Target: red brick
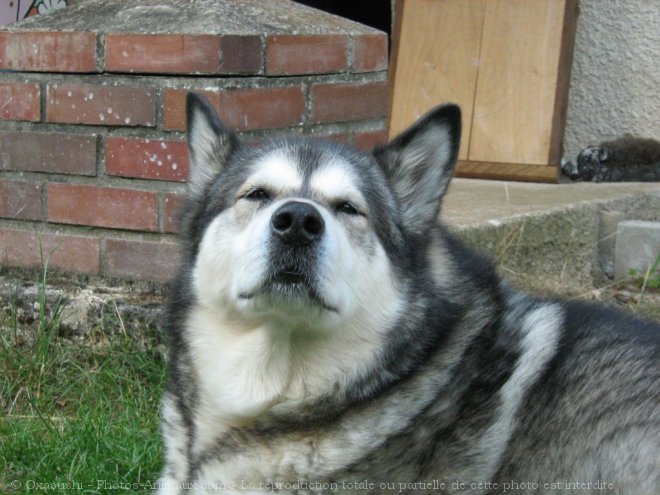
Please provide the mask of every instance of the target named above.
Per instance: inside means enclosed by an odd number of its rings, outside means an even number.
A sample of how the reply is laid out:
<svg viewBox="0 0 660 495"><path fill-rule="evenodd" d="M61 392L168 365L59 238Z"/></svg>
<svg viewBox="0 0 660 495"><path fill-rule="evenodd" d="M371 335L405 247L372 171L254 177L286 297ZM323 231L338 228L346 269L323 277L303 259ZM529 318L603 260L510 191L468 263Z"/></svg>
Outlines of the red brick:
<svg viewBox="0 0 660 495"><path fill-rule="evenodd" d="M343 72L347 70L348 35L272 35L267 38L266 70L267 74L276 75L314 74Z"/></svg>
<svg viewBox="0 0 660 495"><path fill-rule="evenodd" d="M164 202L164 231L168 233L179 233L179 222L180 214L185 203L185 195L173 193L169 193L165 195Z"/></svg>
<svg viewBox="0 0 660 495"><path fill-rule="evenodd" d="M179 266L180 253L178 244L169 242L160 242L114 239L108 238L106 242L106 251L105 255L106 265L106 275L114 277L144 280L169 281L173 278Z"/></svg>
<svg viewBox="0 0 660 495"><path fill-rule="evenodd" d="M373 83L362 83L340 84L326 83L313 85L311 90L312 100L312 112L311 119L313 123L326 122L336 122L380 118L387 115L388 101L387 82L375 82Z"/></svg>
<svg viewBox="0 0 660 495"><path fill-rule="evenodd" d="M86 136L61 133L14 132L0 132L0 170L9 170L88 175L96 175L96 136Z"/></svg>
<svg viewBox="0 0 660 495"><path fill-rule="evenodd" d="M386 130L379 130L375 131L368 131L364 132L356 133L354 137L354 143L356 147L363 150L368 151L372 150L375 146L380 145L387 143L388 139L388 134Z"/></svg>
<svg viewBox="0 0 660 495"><path fill-rule="evenodd" d="M262 59L261 40L259 36L247 35L224 35L221 37L220 68L220 72L224 74L255 74L260 72L262 67Z"/></svg>
<svg viewBox="0 0 660 495"><path fill-rule="evenodd" d="M40 90L39 85L35 84L21 83L0 83L0 119L11 120L19 120L37 122L40 120Z"/></svg>
<svg viewBox="0 0 660 495"><path fill-rule="evenodd" d="M0 217L25 220L41 220L41 185L37 183L14 180L0 180Z"/></svg>
<svg viewBox="0 0 660 495"><path fill-rule="evenodd" d="M43 251L44 261L48 260L48 267L71 272L98 274L100 267L100 244L98 239L94 238L70 235L43 233L10 229L0 229L0 263L13 266L36 267L43 267L41 254Z"/></svg>
<svg viewBox="0 0 660 495"><path fill-rule="evenodd" d="M184 182L189 170L187 145L186 141L180 141L153 139L114 137L108 137L106 141L105 156L105 170L107 175Z"/></svg>
<svg viewBox="0 0 660 495"><path fill-rule="evenodd" d="M216 108L223 122L230 128L242 131L247 130L288 127L300 124L304 118L305 106L305 97L301 86L287 86L283 87L251 88L221 91L218 93L210 91L202 91ZM169 89L165 91L164 104L164 124L167 130L185 130L185 96L189 90L177 89Z"/></svg>
<svg viewBox="0 0 660 495"><path fill-rule="evenodd" d="M68 32L58 31L22 32L0 32L0 69L54 72L77 73L96 72L96 34L87 32Z"/></svg>
<svg viewBox="0 0 660 495"><path fill-rule="evenodd" d="M319 138L317 139L327 140L335 142L346 145L352 145L352 134L349 132L341 132L335 131L337 132L332 132L324 134L312 134L312 137Z"/></svg>
<svg viewBox="0 0 660 495"><path fill-rule="evenodd" d="M186 95L191 90L185 89L165 89L163 97L163 125L166 130L186 130ZM194 89L195 92L200 93L207 97L213 106L218 110L219 104L219 92L210 90L200 90Z"/></svg>
<svg viewBox="0 0 660 495"><path fill-rule="evenodd" d="M353 72L366 72L383 71L387 69L388 65L388 42L387 35L383 34L366 35L356 36L353 40L353 57L352 68Z"/></svg>
<svg viewBox="0 0 660 495"><path fill-rule="evenodd" d="M156 193L149 191L59 183L51 183L48 187L48 220L52 222L134 230L142 230L153 231L157 230L157 208Z"/></svg>
<svg viewBox="0 0 660 495"><path fill-rule="evenodd" d="M112 86L85 84L49 84L47 88L47 107L46 118L47 122L83 124L110 126L145 126L150 127L155 125L155 94L151 88L124 86Z"/></svg>
<svg viewBox="0 0 660 495"><path fill-rule="evenodd" d="M195 35L173 34L158 35L142 34L107 34L105 38L105 66L107 71L112 72L171 73L178 73L216 74L220 71L220 37L212 35Z"/></svg>
<svg viewBox="0 0 660 495"><path fill-rule="evenodd" d="M261 42L258 36L169 34L107 34L105 38L105 62L107 72L167 73L184 74L257 73L261 68Z"/></svg>
<svg viewBox="0 0 660 495"><path fill-rule="evenodd" d="M248 89L241 89L221 92L219 96L219 113L224 123L231 128L238 130L248 130L287 127L296 125L301 123L304 117L305 107L305 97L301 86L287 86L289 87Z"/></svg>

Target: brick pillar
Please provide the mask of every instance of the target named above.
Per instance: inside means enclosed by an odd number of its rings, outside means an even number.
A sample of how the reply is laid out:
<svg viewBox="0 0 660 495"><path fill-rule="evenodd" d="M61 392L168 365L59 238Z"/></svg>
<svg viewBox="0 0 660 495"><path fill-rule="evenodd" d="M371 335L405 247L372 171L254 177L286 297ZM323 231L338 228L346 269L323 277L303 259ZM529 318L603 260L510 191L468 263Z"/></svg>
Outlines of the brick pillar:
<svg viewBox="0 0 660 495"><path fill-rule="evenodd" d="M133 1L98 2L77 4L44 16L37 16L0 29L0 263L21 266L40 266L40 246L51 252L50 268L108 277L166 281L176 268L177 211L181 206L189 164L185 142L185 96L188 91L204 92L216 107L223 121L250 141L269 134L289 133L315 135L367 148L385 140L387 104L387 35L350 21L285 0L197 3L182 7L180 2L141 2L139 9Z"/></svg>

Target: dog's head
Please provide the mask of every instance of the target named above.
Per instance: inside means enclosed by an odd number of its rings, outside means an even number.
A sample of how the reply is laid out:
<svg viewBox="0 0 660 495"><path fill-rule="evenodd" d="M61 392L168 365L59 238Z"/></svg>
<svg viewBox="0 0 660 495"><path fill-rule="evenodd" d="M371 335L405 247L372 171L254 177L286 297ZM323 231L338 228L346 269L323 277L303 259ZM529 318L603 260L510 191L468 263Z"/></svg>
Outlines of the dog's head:
<svg viewBox="0 0 660 495"><path fill-rule="evenodd" d="M575 173L571 178L575 179L579 178L586 181L592 180L594 176L603 171L604 163L609 159L611 154L608 148L597 146L588 146L579 153L576 160Z"/></svg>
<svg viewBox="0 0 660 495"><path fill-rule="evenodd" d="M233 318L257 324L266 320L324 330L351 321L364 325L389 323L399 310L409 282L404 275L415 257L415 252L436 221L441 198L448 185L456 161L460 132L460 109L452 104L436 108L396 139L372 153L363 153L342 145L306 138L277 138L255 145L246 145L220 121L214 109L201 95L189 94L187 101L188 141L191 160L190 190L184 228L196 302Z"/></svg>

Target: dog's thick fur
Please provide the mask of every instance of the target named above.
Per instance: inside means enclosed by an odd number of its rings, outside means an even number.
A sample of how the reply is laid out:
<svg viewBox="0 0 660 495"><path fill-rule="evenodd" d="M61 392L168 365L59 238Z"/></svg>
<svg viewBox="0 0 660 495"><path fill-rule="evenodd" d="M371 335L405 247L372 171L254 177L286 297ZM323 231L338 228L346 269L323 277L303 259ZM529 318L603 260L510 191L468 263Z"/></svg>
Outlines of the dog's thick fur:
<svg viewBox="0 0 660 495"><path fill-rule="evenodd" d="M221 123L212 107L199 95L188 96L188 139L191 156L190 192L183 219L183 264L172 293L166 323L172 345L168 384L162 403L165 466L161 480L161 493L501 493L560 493L580 489L582 493L654 494L660 491L659 325L585 303L535 299L514 291L499 279L489 261L462 245L437 219L441 200L452 175L459 147L460 111L454 104L438 107L393 141L369 155L338 144L302 138L278 139L248 147Z"/></svg>
<svg viewBox="0 0 660 495"><path fill-rule="evenodd" d="M578 154L576 162L567 161L562 164L562 173L571 179L580 181L609 182L642 181L649 182L660 181L660 142L654 139L642 138L627 134L622 137L611 141L605 141L596 146L588 146Z"/></svg>

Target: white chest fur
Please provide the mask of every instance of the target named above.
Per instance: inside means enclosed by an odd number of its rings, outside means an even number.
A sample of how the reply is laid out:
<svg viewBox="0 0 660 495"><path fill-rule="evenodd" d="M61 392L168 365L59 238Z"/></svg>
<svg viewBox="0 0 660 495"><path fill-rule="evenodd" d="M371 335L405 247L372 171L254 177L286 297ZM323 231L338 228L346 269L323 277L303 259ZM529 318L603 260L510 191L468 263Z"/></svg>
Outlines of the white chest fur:
<svg viewBox="0 0 660 495"><path fill-rule="evenodd" d="M288 386L290 377L290 336L287 332L265 327L237 330L211 311L200 308L193 312L188 321L188 339L200 386L200 400L228 423L241 422L258 415L278 400L285 392Z"/></svg>

